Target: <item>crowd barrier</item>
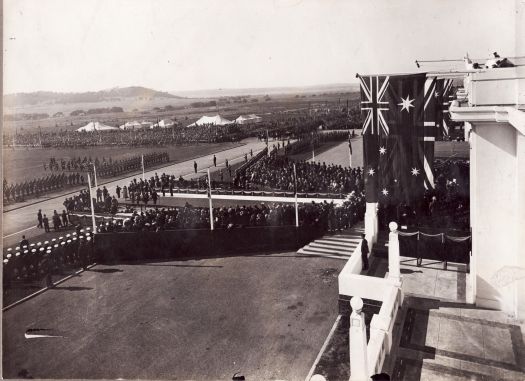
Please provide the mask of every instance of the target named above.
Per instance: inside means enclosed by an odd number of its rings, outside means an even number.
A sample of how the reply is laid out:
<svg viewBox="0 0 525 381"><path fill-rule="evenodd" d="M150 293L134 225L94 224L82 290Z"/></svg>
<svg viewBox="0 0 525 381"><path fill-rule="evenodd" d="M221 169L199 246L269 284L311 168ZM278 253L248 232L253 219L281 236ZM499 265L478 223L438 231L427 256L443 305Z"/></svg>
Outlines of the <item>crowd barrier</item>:
<svg viewBox="0 0 525 381"><path fill-rule="evenodd" d="M239 190L223 188L212 188L212 194L221 195L259 196L276 197L294 197L294 192L276 190L272 191L254 190ZM301 193L297 192L297 198L320 198L343 199L347 196L347 194L339 193ZM173 194L207 194L207 189L183 188L173 188ZM169 189L165 189L165 194L168 195L171 193ZM162 194L161 188L156 188L157 193Z"/></svg>
<svg viewBox="0 0 525 381"><path fill-rule="evenodd" d="M110 262L124 260L174 259L192 257L216 257L220 256L272 251L294 251L323 235L324 230L315 226L308 226L296 228L295 226L278 226L274 227L250 227L212 230L206 229L194 229L174 230L155 232L139 232L97 233L95 243L95 248L103 260Z"/></svg>
<svg viewBox="0 0 525 381"><path fill-rule="evenodd" d="M471 248L471 236L464 233L460 236L458 232L450 233L429 233L420 231L406 232L399 231L400 256L417 258L417 264L420 265L423 259L440 261L444 263L445 269L448 262L470 264Z"/></svg>

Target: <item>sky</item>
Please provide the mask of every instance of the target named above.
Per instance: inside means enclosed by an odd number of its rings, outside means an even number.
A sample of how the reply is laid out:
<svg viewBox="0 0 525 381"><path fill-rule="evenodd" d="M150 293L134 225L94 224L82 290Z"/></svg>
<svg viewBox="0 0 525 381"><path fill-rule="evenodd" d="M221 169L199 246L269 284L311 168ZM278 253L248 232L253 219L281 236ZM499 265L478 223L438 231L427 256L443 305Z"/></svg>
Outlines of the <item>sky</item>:
<svg viewBox="0 0 525 381"><path fill-rule="evenodd" d="M515 47L514 0L360 0L168 0L4 0L4 93L43 91L79 92L129 86L143 86L169 92L204 89L300 86L356 82L355 74L410 72L417 71L414 60L462 58L467 51L473 58L485 58L496 50L503 56L512 56ZM450 69L450 64L425 66L425 70Z"/></svg>

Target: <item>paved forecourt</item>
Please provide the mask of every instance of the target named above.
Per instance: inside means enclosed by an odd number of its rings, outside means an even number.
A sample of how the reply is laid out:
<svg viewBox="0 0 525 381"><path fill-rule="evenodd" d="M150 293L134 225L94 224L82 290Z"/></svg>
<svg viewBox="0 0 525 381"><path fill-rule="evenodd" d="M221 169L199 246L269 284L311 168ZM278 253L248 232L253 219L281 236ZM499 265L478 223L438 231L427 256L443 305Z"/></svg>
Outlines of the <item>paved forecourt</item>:
<svg viewBox="0 0 525 381"><path fill-rule="evenodd" d="M307 257L293 253L273 254L167 262L99 265L70 279L56 287L3 313L3 375L9 379L23 375L38 378L76 378L207 379L230 379L235 372L241 372L250 380L275 379L301 380L305 378L337 315L337 276L345 262L327 258ZM35 337L30 335L46 335L59 337Z"/></svg>
<svg viewBox="0 0 525 381"><path fill-rule="evenodd" d="M13 237L18 242L23 234L30 237L41 233L36 227L36 214L39 208L44 214L52 215L53 210L62 211L64 208L63 203L66 196L62 196L48 200L3 213L3 236L4 240ZM195 174L193 166L195 160L200 171L208 167L213 167L212 159L213 155L207 155L193 160L193 159L148 171L145 172L146 177L152 176L156 173L166 173L175 175L177 178L181 175L186 179L190 179L198 176L202 176L203 173ZM229 163L233 164L244 160L244 155L252 150L255 154L265 147L265 143L257 141L255 138L244 140L244 145L216 153L218 165L224 167L225 160L228 159ZM128 184L131 179L142 176L137 174L121 179L111 181L107 183L99 182L100 187L104 184L111 194L115 194L115 189L117 185L123 186Z"/></svg>

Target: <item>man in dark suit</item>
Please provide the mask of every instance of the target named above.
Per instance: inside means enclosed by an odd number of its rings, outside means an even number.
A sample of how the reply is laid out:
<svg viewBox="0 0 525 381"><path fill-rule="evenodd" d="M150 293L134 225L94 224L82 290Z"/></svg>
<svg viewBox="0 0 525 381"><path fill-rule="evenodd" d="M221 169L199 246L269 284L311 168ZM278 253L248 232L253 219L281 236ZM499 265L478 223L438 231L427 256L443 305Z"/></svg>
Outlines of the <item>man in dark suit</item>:
<svg viewBox="0 0 525 381"><path fill-rule="evenodd" d="M361 246L362 271L363 270L364 271L368 270L369 266L368 257L369 250L368 243L365 237L365 234L361 234L362 239Z"/></svg>
<svg viewBox="0 0 525 381"><path fill-rule="evenodd" d="M42 228L43 227L42 223L43 221L42 212L41 214L41 210L40 208L37 214L38 225L37 226L38 228Z"/></svg>

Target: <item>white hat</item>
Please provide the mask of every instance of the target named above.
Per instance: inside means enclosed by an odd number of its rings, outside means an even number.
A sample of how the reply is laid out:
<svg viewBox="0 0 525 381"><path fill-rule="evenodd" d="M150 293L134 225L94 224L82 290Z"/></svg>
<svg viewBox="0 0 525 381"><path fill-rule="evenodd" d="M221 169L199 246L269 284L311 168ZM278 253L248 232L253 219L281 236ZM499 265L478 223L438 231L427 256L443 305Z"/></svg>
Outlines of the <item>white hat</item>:
<svg viewBox="0 0 525 381"><path fill-rule="evenodd" d="M32 253L36 253L36 249L32 249L31 252Z"/></svg>
<svg viewBox="0 0 525 381"><path fill-rule="evenodd" d="M66 238L69 238L71 235L70 234L66 234Z"/></svg>
<svg viewBox="0 0 525 381"><path fill-rule="evenodd" d="M10 254L6 254L8 255L5 257L10 258L12 257L12 254L8 253Z"/></svg>
<svg viewBox="0 0 525 381"><path fill-rule="evenodd" d="M8 262L8 259L4 259L3 262L5 264L9 263Z"/></svg>
<svg viewBox="0 0 525 381"><path fill-rule="evenodd" d="M72 241L71 240L67 240L67 242L69 245Z"/></svg>
<svg viewBox="0 0 525 381"><path fill-rule="evenodd" d="M8 248L7 251L7 252L11 252L12 250L12 248Z"/></svg>
<svg viewBox="0 0 525 381"><path fill-rule="evenodd" d="M21 253L20 252L16 252L15 257L21 256L20 255Z"/></svg>
<svg viewBox="0 0 525 381"><path fill-rule="evenodd" d="M65 245L66 243L64 240L62 243L61 241L61 245Z"/></svg>
<svg viewBox="0 0 525 381"><path fill-rule="evenodd" d="M20 249L21 248L17 246L15 249L15 251L19 251Z"/></svg>
<svg viewBox="0 0 525 381"><path fill-rule="evenodd" d="M55 248L59 248L57 247L60 245L56 244L54 246ZM64 244L63 242L62 244Z"/></svg>
<svg viewBox="0 0 525 381"><path fill-rule="evenodd" d="M48 245L49 243L49 241L45 241L44 244L44 245Z"/></svg>
<svg viewBox="0 0 525 381"><path fill-rule="evenodd" d="M91 239L91 237L87 237L87 241L90 241Z"/></svg>

